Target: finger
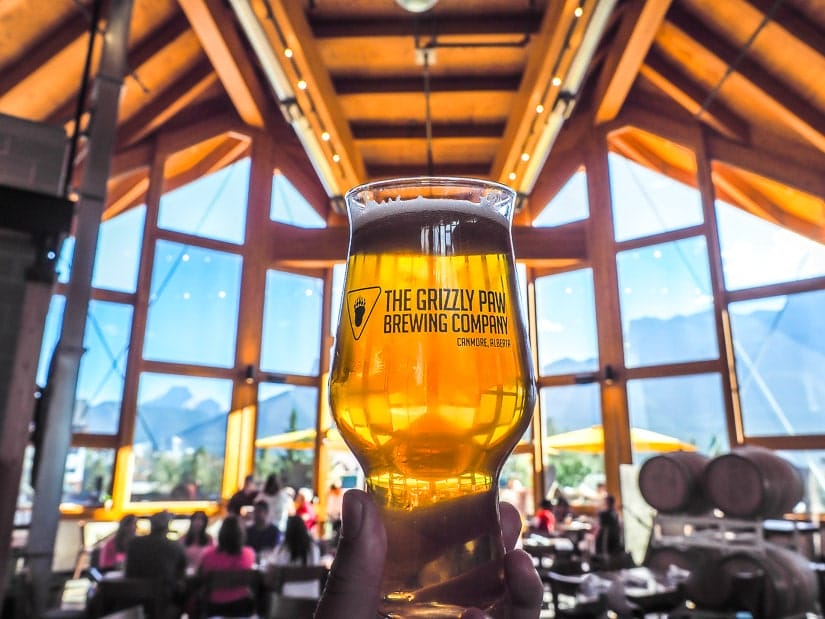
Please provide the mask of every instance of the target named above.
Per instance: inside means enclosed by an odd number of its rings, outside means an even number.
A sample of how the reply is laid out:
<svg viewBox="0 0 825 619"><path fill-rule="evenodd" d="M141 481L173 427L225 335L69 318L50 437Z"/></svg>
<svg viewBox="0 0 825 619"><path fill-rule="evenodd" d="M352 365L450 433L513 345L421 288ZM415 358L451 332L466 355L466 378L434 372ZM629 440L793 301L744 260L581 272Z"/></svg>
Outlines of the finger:
<svg viewBox="0 0 825 619"><path fill-rule="evenodd" d="M511 619L536 619L539 615L544 593L541 581L529 555L522 550L514 550L506 555L504 564L505 574L509 590L512 607Z"/></svg>
<svg viewBox="0 0 825 619"><path fill-rule="evenodd" d="M327 583L315 615L315 619L375 619L380 595L380 588L386 552L386 536L377 507L366 493L354 489L346 492L343 499L341 538Z"/></svg>
<svg viewBox="0 0 825 619"><path fill-rule="evenodd" d="M520 513L514 506L503 501L499 506L503 539L505 547L508 552L514 549L522 530L523 525Z"/></svg>

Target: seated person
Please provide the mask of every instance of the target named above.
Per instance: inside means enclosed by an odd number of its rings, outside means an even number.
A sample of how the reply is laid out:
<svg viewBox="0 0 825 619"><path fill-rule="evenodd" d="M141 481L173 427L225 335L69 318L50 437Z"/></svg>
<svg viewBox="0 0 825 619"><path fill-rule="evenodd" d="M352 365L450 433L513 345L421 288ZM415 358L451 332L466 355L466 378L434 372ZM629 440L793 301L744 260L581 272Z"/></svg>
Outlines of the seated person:
<svg viewBox="0 0 825 619"><path fill-rule="evenodd" d="M277 527L269 521L269 506L266 501L260 500L255 503L253 514L253 523L246 530L246 544L255 551L256 555L260 556L262 552L271 551L278 545L280 533Z"/></svg>
<svg viewBox="0 0 825 619"><path fill-rule="evenodd" d="M136 530L137 518L131 514L127 514L120 520L118 528L114 534L108 538L101 548L96 567L102 571L108 571L122 569L124 565L128 545L136 534Z"/></svg>
<svg viewBox="0 0 825 619"><path fill-rule="evenodd" d="M244 545L244 530L239 517L230 515L223 522L219 530L217 545L205 550L201 557L200 574L218 571L243 570L253 569L255 561L255 554L252 548ZM236 616L253 615L256 609L256 601L247 587L236 587L238 588L222 589L212 592L207 602L207 616L224 615Z"/></svg>
<svg viewBox="0 0 825 619"><path fill-rule="evenodd" d="M191 568L198 568L201 556L206 549L213 546L214 542L211 536L206 530L208 523L208 517L204 511L198 510L191 515L189 528L187 532L180 540L183 546L187 561L187 565Z"/></svg>
<svg viewBox="0 0 825 619"><path fill-rule="evenodd" d="M606 559L613 556L621 555L624 551L622 527L619 516L615 508L615 497L612 495L607 495L604 500L604 509L598 513L598 527L595 540L595 554Z"/></svg>
<svg viewBox="0 0 825 619"><path fill-rule="evenodd" d="M559 495L553 508L555 522L560 523L573 518L573 514L568 500L563 496Z"/></svg>
<svg viewBox="0 0 825 619"><path fill-rule="evenodd" d="M554 533L556 519L552 510L553 505L547 498L541 501L539 508L530 522L530 532L546 536Z"/></svg>
<svg viewBox="0 0 825 619"><path fill-rule="evenodd" d="M150 534L142 536L136 536L127 546L125 576L130 577L156 580L163 591L163 597L175 606L180 605L185 594L185 582L186 558L181 544L167 537L171 513L165 511L154 514L150 519Z"/></svg>
<svg viewBox="0 0 825 619"><path fill-rule="evenodd" d="M240 515L243 507L253 505L258 494L256 483L253 475L247 475L244 480L243 486L228 500L226 507L227 513L231 515Z"/></svg>
<svg viewBox="0 0 825 619"><path fill-rule="evenodd" d="M318 544L311 536L302 518L297 515L288 517L286 528L283 539L273 555L273 563L280 565L295 565L299 566L316 565L320 564L320 550ZM285 583L281 593L286 597L310 597L317 598L320 594L320 582L316 580L307 582L291 582Z"/></svg>

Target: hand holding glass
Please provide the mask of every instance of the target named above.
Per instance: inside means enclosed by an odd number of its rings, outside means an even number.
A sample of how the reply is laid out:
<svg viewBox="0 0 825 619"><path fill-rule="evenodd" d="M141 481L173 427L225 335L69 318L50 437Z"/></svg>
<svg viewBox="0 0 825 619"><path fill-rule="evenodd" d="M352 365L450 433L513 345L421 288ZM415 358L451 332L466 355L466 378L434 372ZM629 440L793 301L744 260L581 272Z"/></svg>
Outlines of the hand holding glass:
<svg viewBox="0 0 825 619"><path fill-rule="evenodd" d="M518 293L510 229L515 193L507 187L479 180L426 177L377 182L352 189L346 197L351 227L348 263L330 384L331 407L339 430L365 470L368 489L381 509L389 543L382 587L382 613L387 617L459 617L465 607L476 605L495 617L507 617L507 596L500 570L504 550L498 513L497 480L504 460L526 430L535 400L535 383Z"/></svg>

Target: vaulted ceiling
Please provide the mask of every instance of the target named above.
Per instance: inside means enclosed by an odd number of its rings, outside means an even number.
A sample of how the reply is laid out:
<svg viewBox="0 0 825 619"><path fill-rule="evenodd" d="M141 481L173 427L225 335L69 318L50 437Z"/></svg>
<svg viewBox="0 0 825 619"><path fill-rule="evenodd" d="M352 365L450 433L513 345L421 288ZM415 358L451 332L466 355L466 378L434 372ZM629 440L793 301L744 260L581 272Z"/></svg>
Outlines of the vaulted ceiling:
<svg viewBox="0 0 825 619"><path fill-rule="evenodd" d="M244 154L249 145L233 130L241 125L278 134L285 163L315 182L318 210L330 209L325 197L340 196L349 186L375 178L426 173L478 176L500 180L529 195L536 186L558 188L556 152L575 143L575 128L616 127L611 148L645 165L692 184L696 165L669 141L640 128L659 119L672 129L700 122L717 158L713 171L720 198L823 242L825 230L825 2L811 0L440 0L428 13L414 14L387 0L134 0L126 78L120 102L115 162L109 189L107 217L144 200L148 172L134 165L150 152L155 139L207 121L227 130L187 151L174 162L180 178L212 170ZM78 107L94 5L91 0L50 0L48 11L40 1L6 0L0 3L0 113L65 127L70 136L79 117L81 126L88 124L88 105ZM101 38L97 36L89 76L95 76ZM102 0L100 30L104 29L109 0ZM83 148L77 150L78 170L82 170Z"/></svg>

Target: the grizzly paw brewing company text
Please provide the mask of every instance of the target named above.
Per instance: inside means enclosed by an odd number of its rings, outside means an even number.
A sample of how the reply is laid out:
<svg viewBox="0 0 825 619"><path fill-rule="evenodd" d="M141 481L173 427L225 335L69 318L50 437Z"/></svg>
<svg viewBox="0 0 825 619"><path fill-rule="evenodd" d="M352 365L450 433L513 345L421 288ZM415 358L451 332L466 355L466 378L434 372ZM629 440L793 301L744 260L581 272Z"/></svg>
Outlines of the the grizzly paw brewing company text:
<svg viewBox="0 0 825 619"><path fill-rule="evenodd" d="M510 348L509 319L507 315L507 293L495 290L459 288L397 288L378 291L376 286L358 292L372 291L373 305L378 305L376 314L383 313L381 330L387 334L410 333L454 333L463 336L456 338L456 344L461 347ZM365 326L363 318L366 306L372 305L365 302L364 294L351 296L352 311L350 317L355 320L354 329Z"/></svg>

